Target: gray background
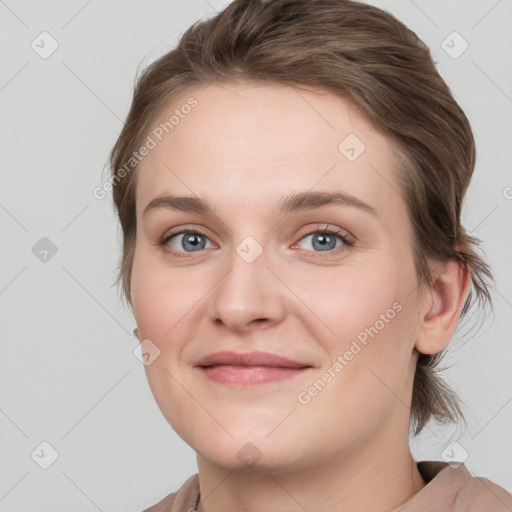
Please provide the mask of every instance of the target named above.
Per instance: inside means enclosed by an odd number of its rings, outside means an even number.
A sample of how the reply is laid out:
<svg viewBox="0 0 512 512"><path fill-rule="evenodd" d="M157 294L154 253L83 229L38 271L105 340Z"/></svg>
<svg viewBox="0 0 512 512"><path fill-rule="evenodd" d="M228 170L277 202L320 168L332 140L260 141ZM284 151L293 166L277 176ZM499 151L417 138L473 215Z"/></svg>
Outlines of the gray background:
<svg viewBox="0 0 512 512"><path fill-rule="evenodd" d="M1 251L0 304L2 317L0 392L0 511L138 511L178 488L196 469L195 454L173 431L160 412L152 396L143 367L132 352L139 344L132 334L135 323L130 312L120 302L114 283L120 236L110 197L96 201L91 191L102 182L107 155L119 133L130 104L134 74L169 49L192 22L223 7L228 1L113 1L55 0L48 2L0 0L1 65L0 70L0 168L2 184L0 192ZM470 232L481 238L496 277L495 316L486 320L473 340L455 342L448 362L455 364L444 375L467 405L468 430L432 427L410 445L417 459L441 459L444 449L455 440L469 453L465 464L475 476L484 476L512 491L512 445L509 434L512 422L510 317L512 313L511 235L512 191L511 154L512 134L512 0L455 1L385 0L370 2L394 13L430 46L441 73L473 125L478 147L478 164L464 210L464 221ZM30 45L46 30L60 46L45 60ZM443 42L455 30L470 44L459 57L462 41L449 37L452 57L443 48ZM58 458L47 470L39 466L52 455L44 440L58 452ZM39 252L46 236L57 249L56 254Z"/></svg>

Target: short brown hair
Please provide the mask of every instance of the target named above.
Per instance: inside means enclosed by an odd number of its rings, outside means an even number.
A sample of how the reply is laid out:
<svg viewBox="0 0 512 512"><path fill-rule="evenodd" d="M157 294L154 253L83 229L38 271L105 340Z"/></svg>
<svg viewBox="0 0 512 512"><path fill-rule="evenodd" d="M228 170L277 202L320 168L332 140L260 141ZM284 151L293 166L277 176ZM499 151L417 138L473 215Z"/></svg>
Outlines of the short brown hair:
<svg viewBox="0 0 512 512"><path fill-rule="evenodd" d="M110 167L113 178L142 144L152 123L168 103L192 87L211 82L226 83L244 80L277 82L297 86L320 87L348 100L395 144L400 164L397 175L413 228L413 250L419 283L431 287L432 279L428 259L443 261L456 258L471 271L471 291L460 313L462 318L476 298L480 306L492 305L489 286L493 279L489 267L477 253L479 241L465 232L460 220L462 203L474 169L476 154L475 144L469 121L437 71L429 50L417 35L390 13L370 5L349 0L235 0L217 15L194 24L183 34L177 46L147 67L137 79L132 104L124 127L110 154ZM457 396L437 374L444 351L434 355L420 354L415 374L411 407L411 427L416 436L431 418L441 422L456 422L458 417L464 419ZM122 281L124 297L131 305L130 283L136 237L135 193L137 169L135 164L132 171L113 185L113 197L123 231L123 247L116 284Z"/></svg>

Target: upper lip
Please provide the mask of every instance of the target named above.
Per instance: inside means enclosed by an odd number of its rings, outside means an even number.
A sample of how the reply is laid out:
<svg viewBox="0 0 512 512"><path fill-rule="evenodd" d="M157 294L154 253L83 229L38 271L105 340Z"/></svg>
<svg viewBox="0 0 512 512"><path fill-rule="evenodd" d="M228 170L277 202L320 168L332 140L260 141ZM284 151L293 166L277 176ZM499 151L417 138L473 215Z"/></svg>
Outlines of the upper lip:
<svg viewBox="0 0 512 512"><path fill-rule="evenodd" d="M255 366L278 367L297 368L310 367L311 365L279 356L275 354L257 351L248 353L240 353L228 351L222 351L210 354L196 361L195 366L205 367L209 366L222 365L245 366Z"/></svg>

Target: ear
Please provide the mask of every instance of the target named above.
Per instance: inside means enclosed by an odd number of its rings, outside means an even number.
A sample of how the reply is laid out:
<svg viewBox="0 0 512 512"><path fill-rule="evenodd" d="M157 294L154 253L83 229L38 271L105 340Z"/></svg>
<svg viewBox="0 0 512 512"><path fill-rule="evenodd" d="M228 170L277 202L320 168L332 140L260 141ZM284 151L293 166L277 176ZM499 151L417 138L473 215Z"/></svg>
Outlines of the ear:
<svg viewBox="0 0 512 512"><path fill-rule="evenodd" d="M443 350L449 343L456 329L460 313L469 293L471 280L471 271L470 267L459 261L451 259L441 264L441 270L434 275L434 281L433 286L426 290L421 312L422 321L415 344L415 349L422 354L434 354Z"/></svg>
<svg viewBox="0 0 512 512"><path fill-rule="evenodd" d="M133 331L134 336L140 341L138 330L137 328L134 328Z"/></svg>

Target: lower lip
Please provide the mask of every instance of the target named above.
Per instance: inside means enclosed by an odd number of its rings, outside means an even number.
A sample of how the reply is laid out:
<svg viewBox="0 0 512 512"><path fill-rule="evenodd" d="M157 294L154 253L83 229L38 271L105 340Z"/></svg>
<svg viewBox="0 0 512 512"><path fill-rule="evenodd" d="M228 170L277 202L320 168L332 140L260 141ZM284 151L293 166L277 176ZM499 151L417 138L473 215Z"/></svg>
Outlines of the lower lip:
<svg viewBox="0 0 512 512"><path fill-rule="evenodd" d="M270 383L289 379L302 374L311 368L307 367L301 368L273 367L259 367L223 365L209 367L197 367L208 379L216 382L229 385L252 385Z"/></svg>

